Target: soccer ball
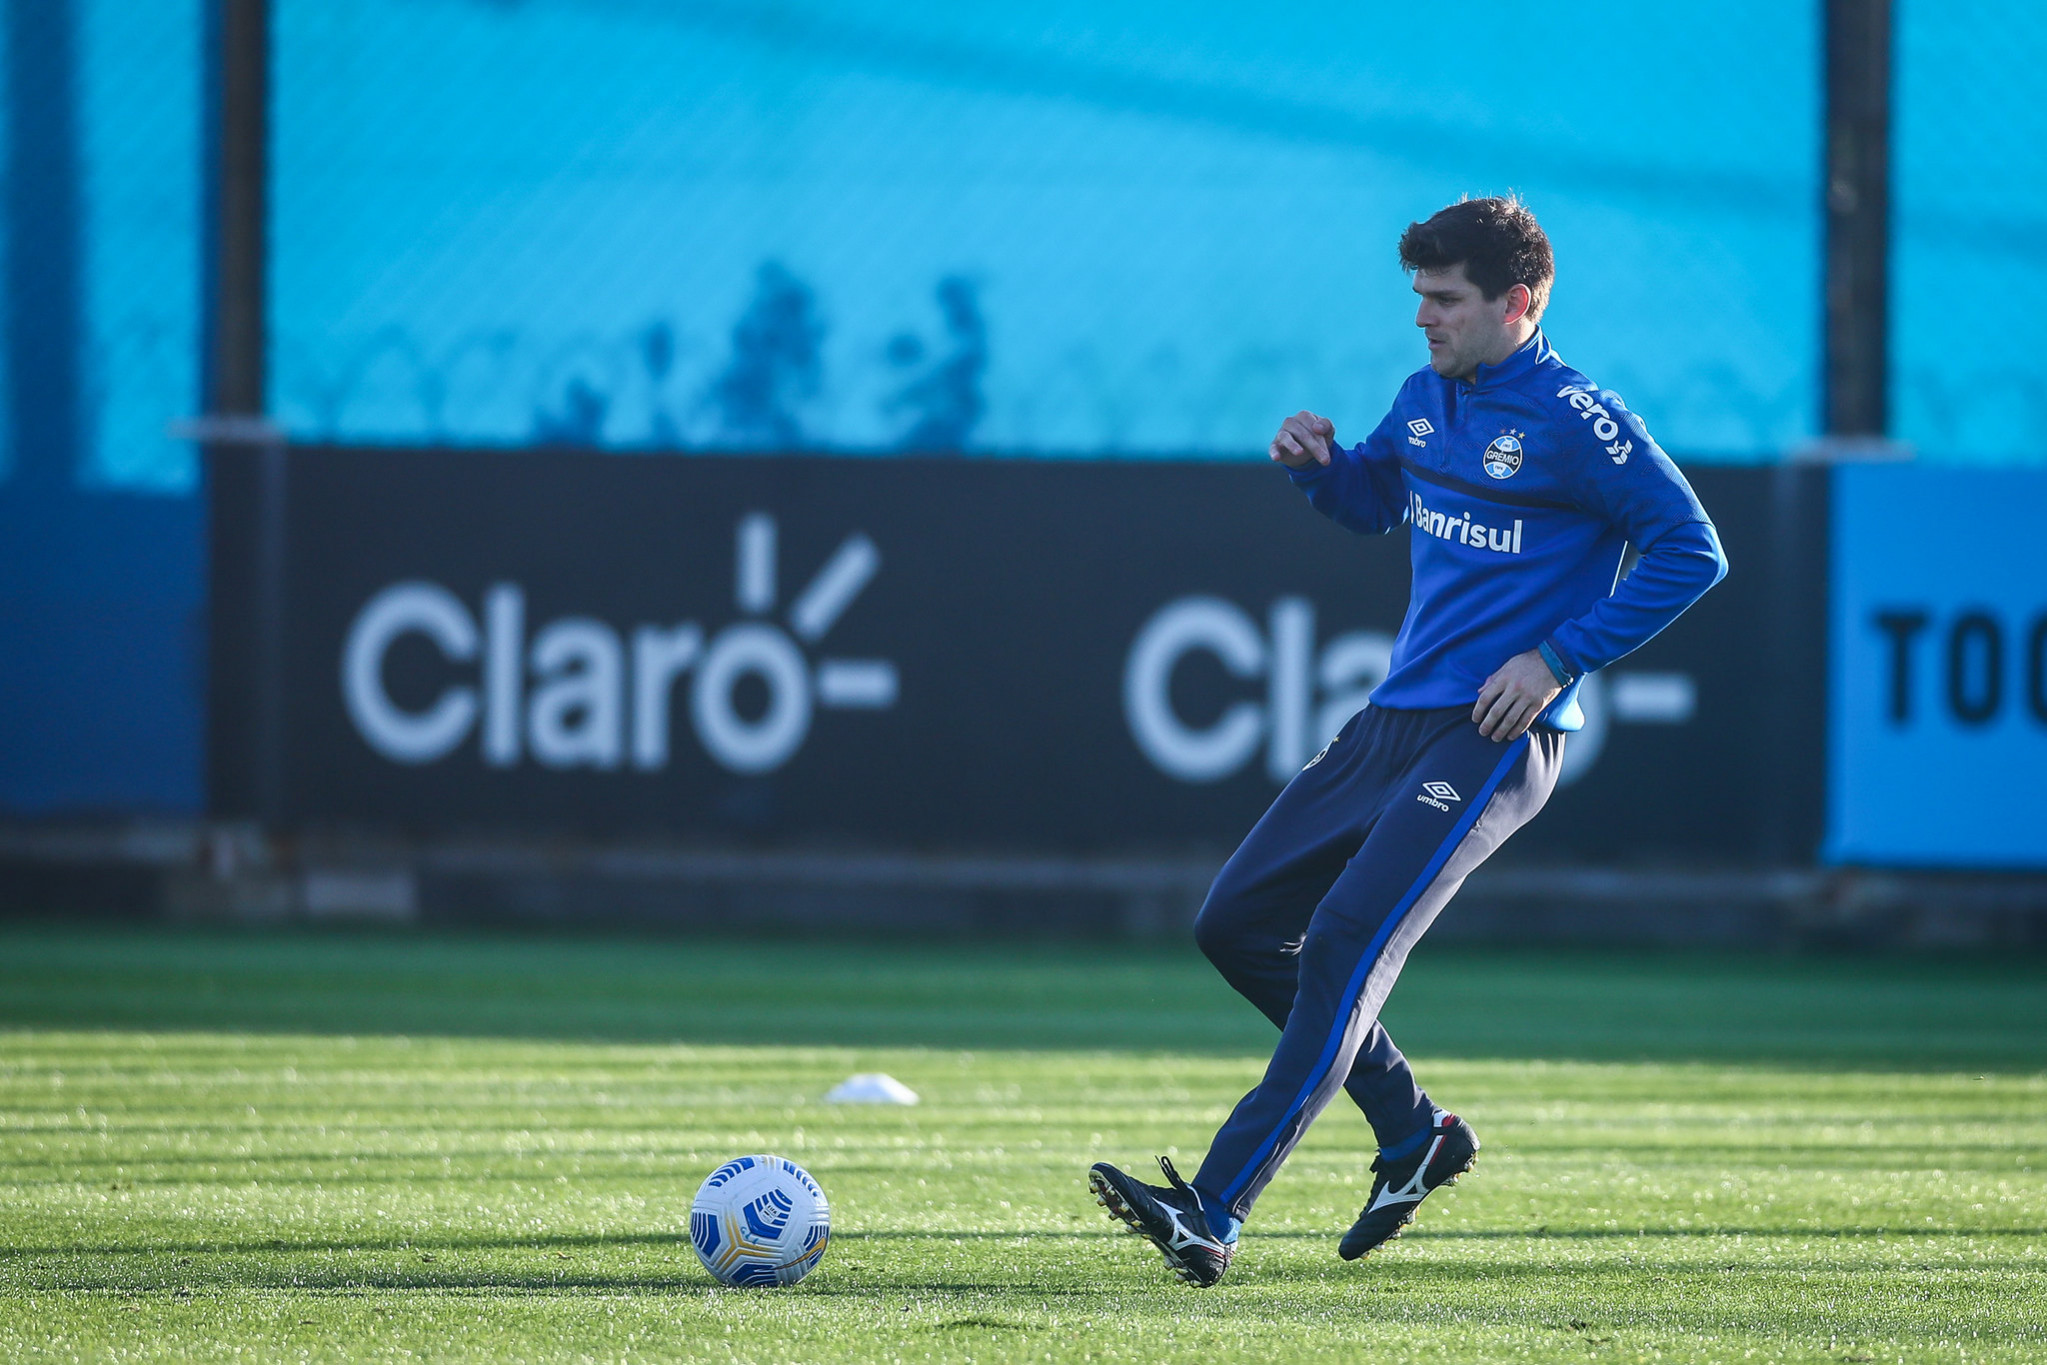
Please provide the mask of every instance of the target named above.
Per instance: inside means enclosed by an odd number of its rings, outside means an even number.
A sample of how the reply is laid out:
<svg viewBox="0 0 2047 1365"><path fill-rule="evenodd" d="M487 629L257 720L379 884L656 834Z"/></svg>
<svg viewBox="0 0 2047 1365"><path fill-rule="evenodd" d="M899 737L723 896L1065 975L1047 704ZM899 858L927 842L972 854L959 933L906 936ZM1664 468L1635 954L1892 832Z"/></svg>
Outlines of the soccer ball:
<svg viewBox="0 0 2047 1365"><path fill-rule="evenodd" d="M830 1211L825 1195L810 1175L792 1161L769 1154L737 1157L716 1169L702 1184L693 1203L690 1219L691 1242L706 1269L720 1282L732 1286L794 1285L814 1269L824 1254L829 1238Z"/></svg>

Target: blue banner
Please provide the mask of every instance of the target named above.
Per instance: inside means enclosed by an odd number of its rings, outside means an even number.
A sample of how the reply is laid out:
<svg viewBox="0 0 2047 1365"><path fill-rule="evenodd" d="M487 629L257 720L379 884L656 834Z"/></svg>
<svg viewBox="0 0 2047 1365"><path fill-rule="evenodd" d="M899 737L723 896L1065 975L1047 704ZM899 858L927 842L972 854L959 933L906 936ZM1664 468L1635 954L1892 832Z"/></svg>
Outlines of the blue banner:
<svg viewBox="0 0 2047 1365"><path fill-rule="evenodd" d="M2047 472L1856 466L1838 471L1833 498L1829 856L1832 861L1882 865L2023 868L2047 866L2047 536Z"/></svg>

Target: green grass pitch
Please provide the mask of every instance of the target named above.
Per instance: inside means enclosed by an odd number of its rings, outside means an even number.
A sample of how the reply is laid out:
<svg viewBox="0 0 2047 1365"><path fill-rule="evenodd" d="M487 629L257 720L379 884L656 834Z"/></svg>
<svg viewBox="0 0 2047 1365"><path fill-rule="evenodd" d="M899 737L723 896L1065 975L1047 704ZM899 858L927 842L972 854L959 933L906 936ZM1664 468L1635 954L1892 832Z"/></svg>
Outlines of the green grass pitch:
<svg viewBox="0 0 2047 1365"><path fill-rule="evenodd" d="M1358 1266L1333 1255L1369 1181L1364 1124L1339 1100L1267 1193L1224 1285L1203 1293L1174 1281L1146 1245L1115 1230L1084 1191L1087 1164L1177 1154L1185 1168L1261 1067L1270 1031L1189 952L1003 946L948 949L527 938L213 935L10 928L0 936L0 1360L329 1359L835 1361L2047 1361L2047 971L2041 963L1478 954L1421 948L1387 1015L1435 1096L1471 1118L1487 1146L1472 1177L1430 1200L1410 1234ZM684 1228L696 1184L722 1158L773 1150L806 1164L833 1199L835 1240L818 1273L791 1290L723 1291L696 1265ZM829 1085L866 1069L890 1072L923 1094L917 1108L839 1107L820 1101Z"/></svg>

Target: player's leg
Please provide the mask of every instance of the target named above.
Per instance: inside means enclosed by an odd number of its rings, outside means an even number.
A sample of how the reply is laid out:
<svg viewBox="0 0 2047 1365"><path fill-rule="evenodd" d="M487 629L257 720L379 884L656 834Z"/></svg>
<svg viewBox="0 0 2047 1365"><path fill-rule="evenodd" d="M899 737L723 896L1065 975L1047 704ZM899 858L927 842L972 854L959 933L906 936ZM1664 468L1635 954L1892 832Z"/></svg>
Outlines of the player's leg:
<svg viewBox="0 0 2047 1365"><path fill-rule="evenodd" d="M1304 936L1315 909L1368 835L1387 791L1404 777L1413 714L1367 708L1349 721L1322 754L1291 781L1220 871L1194 923L1196 942L1227 982L1284 1031L1294 1006ZM1412 1115L1431 1111L1403 1056L1375 1018L1361 1044L1346 1086L1385 1150L1417 1134Z"/></svg>
<svg viewBox="0 0 2047 1365"><path fill-rule="evenodd" d="M1297 992L1278 1047L1261 1083L1241 1102L1216 1139L1192 1186L1241 1220L1308 1126L1351 1075L1374 1024L1410 948L1468 874L1545 801L1554 783L1562 743L1556 734L1539 731L1503 747L1481 737L1464 712L1407 713L1416 730L1403 780L1392 787L1368 836L1318 905L1300 948ZM1379 1044L1383 1070L1361 1078L1371 1107L1380 1108L1382 1086L1397 1101L1404 1085L1414 1104L1426 1106L1388 1038ZM1433 1113L1417 1113L1413 1127L1426 1126Z"/></svg>
<svg viewBox="0 0 2047 1365"><path fill-rule="evenodd" d="M1290 780L1217 874L1193 925L1197 944L1228 983L1283 1030L1298 985L1298 952L1314 910L1363 841L1377 802L1369 760L1380 718L1368 709L1353 717L1322 752Z"/></svg>
<svg viewBox="0 0 2047 1365"><path fill-rule="evenodd" d="M1313 911L1361 843L1380 790L1368 780L1373 729L1382 723L1369 712L1350 721L1328 747L1293 778L1219 873L1196 921L1196 939L1227 981L1283 1029L1297 986L1297 953ZM1169 1185L1152 1185L1109 1163L1096 1163L1088 1178L1098 1201L1131 1229L1147 1238L1179 1276L1198 1286L1211 1286L1223 1276L1234 1253L1236 1220L1187 1185L1164 1157L1160 1161Z"/></svg>

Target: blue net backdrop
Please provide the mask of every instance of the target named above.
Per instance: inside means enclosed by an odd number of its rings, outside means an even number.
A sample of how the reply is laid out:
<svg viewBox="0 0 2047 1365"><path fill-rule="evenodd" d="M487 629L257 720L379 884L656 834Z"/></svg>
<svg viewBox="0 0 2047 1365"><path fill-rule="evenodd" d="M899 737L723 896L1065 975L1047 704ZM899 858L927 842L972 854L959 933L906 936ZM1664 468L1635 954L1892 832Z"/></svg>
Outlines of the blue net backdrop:
<svg viewBox="0 0 2047 1365"><path fill-rule="evenodd" d="M169 420L198 411L201 362L203 267L203 8L201 0L80 0L78 95L81 201L85 210L79 242L84 319L81 394L88 437L79 468L85 485L183 494L196 486L196 461L188 444L169 435Z"/></svg>
<svg viewBox="0 0 2047 1365"><path fill-rule="evenodd" d="M6 221L0 227L0 259L13 259L27 274L7 276L5 345L30 352L28 367L7 363L0 470L46 469L81 487L182 494L195 487L196 463L189 448L167 434L170 420L195 413L199 395L202 277L202 83L204 28L201 0L155 0L143 6L112 0L16 0L0 25L0 99L5 106ZM54 345L71 348L55 365L37 364L34 353Z"/></svg>
<svg viewBox="0 0 2047 1365"><path fill-rule="evenodd" d="M1385 3L1249 8L1122 1L1033 8L568 0L276 0L272 406L304 438L687 448L939 449L1051 455L1256 455L1276 413L1314 404L1358 430L1418 359L1390 244L1403 223L1462 193L1520 191L1553 231L1562 272L1548 327L1565 356L1629 397L1671 449L1692 458L1769 459L1814 433L1817 368L1818 10L1746 0L1710 11L1610 2L1560 23L1507 13L1446 38ZM8 178L71 178L73 317L52 333L77 346L69 449L19 450L18 422L0 419L0 473L57 460L80 487L179 495L195 487L196 461L164 428L199 405L205 15L200 1L53 0L12 6L0 44L60 52L68 70L20 91L6 63ZM2047 283L2047 179L2035 174L2047 118L2034 76L2047 60L2047 12L2009 0L1898 0L1892 397L1896 432L1930 461L2038 462L2047 396L2038 368L1971 299L2024 299ZM55 89L70 103L68 142L52 159L22 107ZM47 247L47 223L8 221L0 253ZM0 413L53 400L9 368ZM45 334L14 298L7 345Z"/></svg>
<svg viewBox="0 0 2047 1365"><path fill-rule="evenodd" d="M2047 379L2036 343L2032 301L2047 295L2047 95L2042 95L2041 74L2047 67L2047 7L2001 0L1898 0L1894 120L1891 390L1893 430L1923 461L2038 465L2047 461Z"/></svg>
<svg viewBox="0 0 2047 1365"><path fill-rule="evenodd" d="M1259 457L1278 415L1314 405L1361 435L1422 358L1392 244L1405 224L1466 193L1520 192L1554 235L1561 273L1548 328L1565 357L1630 398L1670 449L1697 457L1763 459L1813 434L1816 423L1819 119L1817 10L1749 0L1703 9L1608 0L1556 16L1508 9L1451 31L1383 2L1256 6L1105 0L1021 7L804 0L772 6L679 0L277 0L272 406L295 436L326 440L881 451L927 449L1030 455Z"/></svg>

